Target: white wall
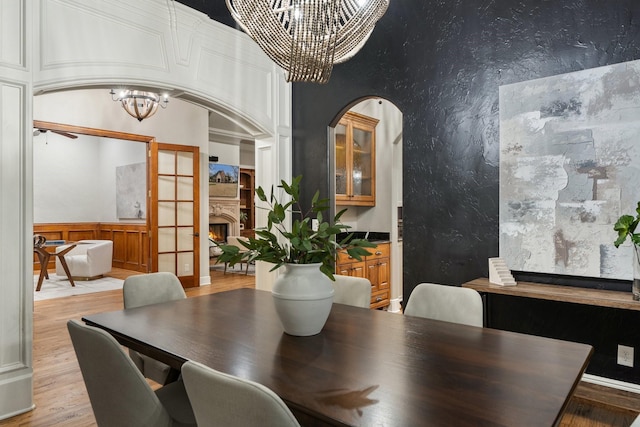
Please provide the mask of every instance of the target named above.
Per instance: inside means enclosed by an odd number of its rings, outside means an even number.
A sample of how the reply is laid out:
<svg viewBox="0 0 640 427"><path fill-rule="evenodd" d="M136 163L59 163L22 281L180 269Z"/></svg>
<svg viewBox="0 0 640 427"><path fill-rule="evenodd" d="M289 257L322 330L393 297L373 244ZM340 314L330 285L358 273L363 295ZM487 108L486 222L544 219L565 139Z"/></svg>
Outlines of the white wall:
<svg viewBox="0 0 640 427"><path fill-rule="evenodd" d="M230 143L213 141L209 140L209 152L211 156L218 156L218 162L223 164L238 165L242 168L255 169L255 143L248 141L241 141L237 143Z"/></svg>
<svg viewBox="0 0 640 427"><path fill-rule="evenodd" d="M142 163L146 165L147 159L147 147L145 143L109 138L100 138L98 164L100 178L97 204L100 209L100 222L109 222L144 223L146 220L122 219L118 218L116 206L117 193L116 188L116 168L120 166ZM147 186L146 179L136 183L137 189L142 195L141 202L145 201L144 195L147 194ZM148 207L145 203L145 215L148 211Z"/></svg>
<svg viewBox="0 0 640 427"><path fill-rule="evenodd" d="M33 179L34 191L34 223L67 222L84 222L97 221L100 215L97 195L99 187L98 138L85 138L81 141L74 140L49 132L34 137L33 156L34 175Z"/></svg>
<svg viewBox="0 0 640 427"><path fill-rule="evenodd" d="M218 157L218 162L216 163L239 166L240 164L240 150L237 144L222 143L213 141L209 141L208 148L209 146L209 155Z"/></svg>
<svg viewBox="0 0 640 427"><path fill-rule="evenodd" d="M34 193L34 223L79 222L118 222L116 211L116 167L129 164L146 162L146 143L127 141L81 135L75 140L50 132L46 132L34 137L33 157L34 173L33 179ZM140 184L146 190L146 180ZM137 222L132 219L125 222Z"/></svg>
<svg viewBox="0 0 640 427"><path fill-rule="evenodd" d="M240 165L242 168L255 169L255 143L247 142L242 142L240 145Z"/></svg>

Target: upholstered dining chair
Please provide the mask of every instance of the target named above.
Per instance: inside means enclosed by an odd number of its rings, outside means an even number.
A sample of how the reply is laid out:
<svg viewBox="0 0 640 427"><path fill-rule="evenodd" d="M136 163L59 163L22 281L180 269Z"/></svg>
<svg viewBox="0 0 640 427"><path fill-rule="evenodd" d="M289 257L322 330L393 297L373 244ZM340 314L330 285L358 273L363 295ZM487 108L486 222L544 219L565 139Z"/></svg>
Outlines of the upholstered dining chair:
<svg viewBox="0 0 640 427"><path fill-rule="evenodd" d="M293 427L300 425L284 402L270 389L260 384L223 373L193 361L186 361L182 367L182 377L199 426L232 426L255 427Z"/></svg>
<svg viewBox="0 0 640 427"><path fill-rule="evenodd" d="M153 304L177 300L187 298L179 279L173 273L165 272L157 272L145 274L129 276L123 283L123 292L124 308L128 309ZM144 376L151 379L160 384L165 384L176 379L180 373L174 371L167 365L154 359L130 349L129 351L131 358Z"/></svg>
<svg viewBox="0 0 640 427"><path fill-rule="evenodd" d="M332 284L334 289L334 298L333 302L337 303L366 308L370 308L371 300L371 283L368 279L359 277L354 277L342 275L334 275L335 280Z"/></svg>
<svg viewBox="0 0 640 427"><path fill-rule="evenodd" d="M456 323L482 327L483 325L483 307L481 298L479 293L473 289L460 287L428 283L422 283L415 287L410 296L404 311L404 315L416 316Z"/></svg>
<svg viewBox="0 0 640 427"><path fill-rule="evenodd" d="M67 325L98 426L102 427L123 426L153 427L188 426L196 426L196 420L188 397L182 381L177 381L159 389L154 392L140 372L115 339L104 330L86 325L76 320L68 320Z"/></svg>

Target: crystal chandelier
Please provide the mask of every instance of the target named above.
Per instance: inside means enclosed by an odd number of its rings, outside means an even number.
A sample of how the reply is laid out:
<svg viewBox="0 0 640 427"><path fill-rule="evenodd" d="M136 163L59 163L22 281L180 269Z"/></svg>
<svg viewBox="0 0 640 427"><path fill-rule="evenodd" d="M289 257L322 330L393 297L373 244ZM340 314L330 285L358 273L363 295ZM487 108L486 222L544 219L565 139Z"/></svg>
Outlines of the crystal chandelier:
<svg viewBox="0 0 640 427"><path fill-rule="evenodd" d="M286 71L287 81L324 83L328 82L334 64L343 62L354 56L366 42L373 30L376 23L386 12L389 0L226 0L227 6L236 22L260 47L274 62Z"/></svg>
<svg viewBox="0 0 640 427"><path fill-rule="evenodd" d="M152 116L157 110L159 105L160 106L165 109L169 101L168 100L168 95L161 96L155 93L135 90L123 90L118 94L112 89L110 92L113 101L119 101L127 113L141 122L144 119Z"/></svg>

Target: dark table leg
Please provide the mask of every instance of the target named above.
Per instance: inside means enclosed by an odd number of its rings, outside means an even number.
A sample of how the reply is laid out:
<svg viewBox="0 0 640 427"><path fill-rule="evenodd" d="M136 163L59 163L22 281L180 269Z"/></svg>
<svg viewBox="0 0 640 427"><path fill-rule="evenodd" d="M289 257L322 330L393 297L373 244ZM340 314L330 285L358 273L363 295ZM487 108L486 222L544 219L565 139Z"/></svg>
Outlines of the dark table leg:
<svg viewBox="0 0 640 427"><path fill-rule="evenodd" d="M40 264L40 272L36 289L36 291L40 291L43 281L46 277L48 280L48 274L47 270L50 254L45 250L41 248L35 248L34 250L37 254Z"/></svg>
<svg viewBox="0 0 640 427"><path fill-rule="evenodd" d="M76 247L76 244L71 244L71 245L58 253L51 253L47 251L43 248L34 248L34 252L36 252L40 262L41 266L40 273L37 286L35 291L40 291L44 278L49 279L47 268L51 255L59 257L64 270L69 280L72 287L76 287L72 277L64 256L66 254L74 248Z"/></svg>
<svg viewBox="0 0 640 427"><path fill-rule="evenodd" d="M76 287L65 259L64 256L67 252L71 250L75 245L74 246L64 250L64 251L54 254L59 257L60 261L65 272L69 280L72 287Z"/></svg>
<svg viewBox="0 0 640 427"><path fill-rule="evenodd" d="M38 256L41 267L41 275L44 271L44 278L49 279L48 270L48 262L50 257L48 252L45 250L41 250L45 253L44 254L37 250L35 250Z"/></svg>

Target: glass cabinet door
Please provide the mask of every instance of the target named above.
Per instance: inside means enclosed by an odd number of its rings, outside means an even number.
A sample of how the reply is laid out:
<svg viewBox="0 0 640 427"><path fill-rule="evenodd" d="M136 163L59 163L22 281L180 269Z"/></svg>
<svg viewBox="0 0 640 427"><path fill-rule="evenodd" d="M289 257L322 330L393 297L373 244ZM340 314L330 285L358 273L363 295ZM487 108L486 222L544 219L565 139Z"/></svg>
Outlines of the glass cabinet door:
<svg viewBox="0 0 640 427"><path fill-rule="evenodd" d="M335 160L336 184L335 182L336 189L336 193L346 197L347 193L347 176L348 172L347 167L347 161L346 138L347 126L343 123L339 123L335 129Z"/></svg>
<svg viewBox="0 0 640 427"><path fill-rule="evenodd" d="M372 172L373 167L372 162L372 142L373 136L372 131L365 129L358 128L355 124L352 131L353 136L352 141L352 163L351 180L352 184L351 193L352 196L358 198L362 196L367 196L371 197L373 194L372 184L373 178Z"/></svg>
<svg viewBox="0 0 640 427"><path fill-rule="evenodd" d="M336 205L375 206L375 130L378 120L359 114L347 111L335 129L335 159L336 181Z"/></svg>

